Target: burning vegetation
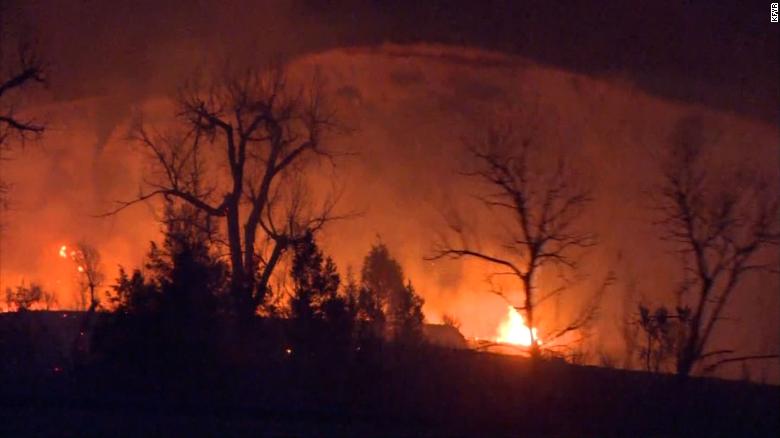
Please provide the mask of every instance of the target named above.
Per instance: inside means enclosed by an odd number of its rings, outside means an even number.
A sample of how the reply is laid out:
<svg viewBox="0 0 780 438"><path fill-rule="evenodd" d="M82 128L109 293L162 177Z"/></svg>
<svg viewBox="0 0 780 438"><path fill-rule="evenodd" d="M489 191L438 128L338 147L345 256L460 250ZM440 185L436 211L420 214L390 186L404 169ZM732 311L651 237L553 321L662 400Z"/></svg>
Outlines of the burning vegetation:
<svg viewBox="0 0 780 438"><path fill-rule="evenodd" d="M495 340L500 343L505 343L525 347L531 347L534 342L541 347L542 341L538 336L537 329L526 325L521 314L513 307L509 307L506 318L501 323L498 328L498 335Z"/></svg>

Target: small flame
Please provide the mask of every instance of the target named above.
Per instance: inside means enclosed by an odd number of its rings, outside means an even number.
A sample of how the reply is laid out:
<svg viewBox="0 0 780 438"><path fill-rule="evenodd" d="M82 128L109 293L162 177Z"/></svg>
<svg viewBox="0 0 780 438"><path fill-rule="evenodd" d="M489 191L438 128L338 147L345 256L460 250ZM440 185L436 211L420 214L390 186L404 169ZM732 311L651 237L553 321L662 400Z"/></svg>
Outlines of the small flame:
<svg viewBox="0 0 780 438"><path fill-rule="evenodd" d="M498 335L496 339L497 342L529 347L532 345L532 339L536 340L537 345L543 344L538 337L536 328L529 328L525 323L522 315L518 312L513 307L509 306L508 311L508 315L500 325L498 329Z"/></svg>
<svg viewBox="0 0 780 438"><path fill-rule="evenodd" d="M62 245L60 248L58 253L60 257L65 259L69 258L76 262L78 254L76 250L72 250L68 251L67 245ZM85 268L81 265L77 265L76 268L79 273L85 273Z"/></svg>

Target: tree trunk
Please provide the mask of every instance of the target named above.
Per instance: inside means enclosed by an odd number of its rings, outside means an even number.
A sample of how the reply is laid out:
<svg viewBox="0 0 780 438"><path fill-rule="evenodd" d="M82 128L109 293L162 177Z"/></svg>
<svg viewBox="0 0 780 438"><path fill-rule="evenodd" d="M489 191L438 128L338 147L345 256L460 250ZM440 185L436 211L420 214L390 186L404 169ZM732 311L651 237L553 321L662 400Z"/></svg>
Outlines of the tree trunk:
<svg viewBox="0 0 780 438"><path fill-rule="evenodd" d="M697 347L699 340L699 334L698 321L700 320L700 316L696 315L690 323L690 332L682 349L678 355L676 367L677 375L681 378L685 379L689 376L699 356L699 352L697 351Z"/></svg>
<svg viewBox="0 0 780 438"><path fill-rule="evenodd" d="M696 350L697 336L691 335L688 339L678 357L677 364L677 375L683 378L687 378L690 374L696 361L697 361L699 355Z"/></svg>
<svg viewBox="0 0 780 438"><path fill-rule="evenodd" d="M236 314L240 317L247 314L251 301L251 290L247 291L247 273L245 272L242 255L243 253L240 235L239 215L238 200L232 199L229 204L226 216L231 263L231 293Z"/></svg>
<svg viewBox="0 0 780 438"><path fill-rule="evenodd" d="M677 376L682 379L686 379L689 377L693 367L694 359L690 354L685 351L683 351L681 355L678 359L676 368Z"/></svg>
<svg viewBox="0 0 780 438"><path fill-rule="evenodd" d="M533 329L534 325L534 306L531 287L532 283L532 271L527 276L523 281L525 292L525 301L524 301L526 320L526 324L528 328L531 342L530 349L531 358L535 360L541 357L541 352Z"/></svg>
<svg viewBox="0 0 780 438"><path fill-rule="evenodd" d="M257 289L253 304L255 308L261 304L265 300L265 296L268 290L268 284L270 280L270 277L276 265L279 261L286 247L286 242L282 241L276 241L271 254L265 266L257 284Z"/></svg>

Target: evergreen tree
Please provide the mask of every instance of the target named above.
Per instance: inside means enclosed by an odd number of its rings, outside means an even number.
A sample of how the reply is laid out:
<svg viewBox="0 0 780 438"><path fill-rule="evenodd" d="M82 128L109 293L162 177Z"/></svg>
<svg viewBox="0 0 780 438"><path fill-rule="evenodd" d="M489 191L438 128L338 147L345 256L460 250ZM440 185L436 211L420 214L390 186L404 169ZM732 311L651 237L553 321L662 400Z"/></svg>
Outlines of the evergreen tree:
<svg viewBox="0 0 780 438"><path fill-rule="evenodd" d="M290 303L291 316L294 323L294 335L299 346L305 346L310 352L314 346L332 351L335 348L349 348L355 317L355 306L353 297L348 290L340 293L341 280L334 262L330 257L325 257L317 245L312 233L308 232L296 246L290 274L294 284L294 291Z"/></svg>
<svg viewBox="0 0 780 438"><path fill-rule="evenodd" d="M119 267L119 275L109 294L109 301L114 307L116 313L127 315L149 315L157 311L159 307L160 295L158 286L149 282L138 268L134 270L130 276L123 267Z"/></svg>
<svg viewBox="0 0 780 438"><path fill-rule="evenodd" d="M168 202L163 223L166 236L161 247L152 242L146 266L161 294L161 311L171 317L199 320L213 318L219 309L220 300L226 296L228 277L227 265L213 254L211 242L215 232L208 216L188 205L177 206Z"/></svg>
<svg viewBox="0 0 780 438"><path fill-rule="evenodd" d="M305 237L296 247L291 270L291 274L294 284L294 294L291 300L291 306L292 318L300 320L312 320L325 321L328 317L328 308L333 307L334 303L343 303L338 294L340 282L340 278L335 264L331 258L325 259L322 252L314 242L313 234L309 232Z"/></svg>
<svg viewBox="0 0 780 438"><path fill-rule="evenodd" d="M228 282L227 266L212 253L207 224L195 209L168 204L164 222L165 238L161 245L151 244L144 273L137 269L130 275L122 269L109 299L115 304L114 316L106 321L95 334L95 349L121 370L174 380L186 385L185 380L200 375L220 357L218 350L220 327L218 323L218 313L226 293Z"/></svg>
<svg viewBox="0 0 780 438"><path fill-rule="evenodd" d="M423 300L415 291L410 282L405 284L403 271L399 263L391 256L387 247L381 242L372 247L369 253L365 258L361 272L362 276L362 287L358 295L358 314L362 321L376 327L380 327L386 338L400 343L410 344L419 343L422 339L422 329L423 319L422 308Z"/></svg>
<svg viewBox="0 0 780 438"><path fill-rule="evenodd" d="M424 318L422 311L423 300L415 291L410 280L402 291L394 297L396 298L391 302L390 311L392 312L393 330L393 339L397 342L404 344L415 344L420 342L423 336L422 329Z"/></svg>

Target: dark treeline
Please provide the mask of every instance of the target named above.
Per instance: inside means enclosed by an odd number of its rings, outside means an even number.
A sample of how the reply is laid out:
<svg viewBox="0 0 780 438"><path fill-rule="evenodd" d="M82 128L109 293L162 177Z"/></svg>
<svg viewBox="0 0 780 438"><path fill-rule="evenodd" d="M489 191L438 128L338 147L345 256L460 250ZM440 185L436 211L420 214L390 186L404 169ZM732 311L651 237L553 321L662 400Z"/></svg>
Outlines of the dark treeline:
<svg viewBox="0 0 780 438"><path fill-rule="evenodd" d="M111 375L137 376L144 382L170 382L179 378L195 383L193 376L206 377L208 369L257 365L269 358L299 367L339 367L360 357L370 359L385 346L403 350L417 349L423 345L422 301L385 245L376 243L365 259L359 282L351 277L343 283L333 259L324 255L310 231L293 246L289 276L292 286L271 292L269 296L289 294L269 301L262 307L260 316L248 321L235 317L231 301L228 265L217 256L209 243L210 232L206 218L187 205L176 207L169 203L165 220L165 241L160 245L152 243L144 270L122 271L108 298L113 309L96 322L89 354L81 365L117 369Z"/></svg>
<svg viewBox="0 0 780 438"><path fill-rule="evenodd" d="M268 296L289 292L284 300L270 300L254 319L237 318L231 301L229 267L216 253L209 240L213 235L207 216L186 205L167 204L164 222L164 242L151 244L143 269L122 270L100 306L104 311L95 312L96 305L83 312L40 312L28 310L23 299L17 312L4 314L0 344L3 361L2 383L9 396L22 398L47 393L56 400L64 397L77 403L161 403L174 411L187 407L261 410L284 416L314 409L318 415L331 415L355 396L380 399L373 382L382 381L389 365L405 363L424 350L422 300L384 244L375 243L366 257L358 280L351 275L343 282L332 259L324 254L310 231L293 246L288 276L293 285ZM351 405L344 413L360 408Z"/></svg>

